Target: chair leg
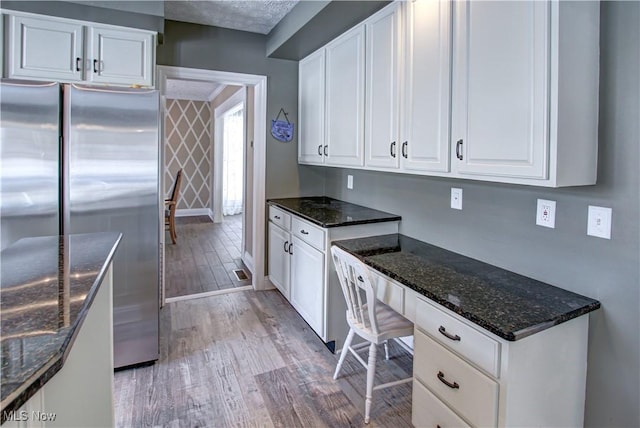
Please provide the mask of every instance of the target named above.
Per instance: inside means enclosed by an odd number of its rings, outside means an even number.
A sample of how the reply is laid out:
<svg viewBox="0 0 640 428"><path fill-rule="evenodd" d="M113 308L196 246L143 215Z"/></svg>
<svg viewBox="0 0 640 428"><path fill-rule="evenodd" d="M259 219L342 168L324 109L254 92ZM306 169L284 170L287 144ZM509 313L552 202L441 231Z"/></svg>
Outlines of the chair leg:
<svg viewBox="0 0 640 428"><path fill-rule="evenodd" d="M175 218L172 214L170 217L170 225L169 230L170 228L170 233L173 245L174 244L175 245L177 241L177 235L175 229Z"/></svg>
<svg viewBox="0 0 640 428"><path fill-rule="evenodd" d="M350 329L342 349L341 351L339 360L334 374L333 379L336 380L344 360L348 352L348 350L351 345L351 343L355 333L353 329Z"/></svg>
<svg viewBox="0 0 640 428"><path fill-rule="evenodd" d="M385 340L384 343L385 356L385 360L389 361L389 353L388 344L388 340Z"/></svg>
<svg viewBox="0 0 640 428"><path fill-rule="evenodd" d="M370 420L370 412L372 400L373 387L375 374L375 369L377 353L377 349L376 344L372 342L369 348L369 352L367 368L367 381L366 388L365 411L365 424L368 424Z"/></svg>

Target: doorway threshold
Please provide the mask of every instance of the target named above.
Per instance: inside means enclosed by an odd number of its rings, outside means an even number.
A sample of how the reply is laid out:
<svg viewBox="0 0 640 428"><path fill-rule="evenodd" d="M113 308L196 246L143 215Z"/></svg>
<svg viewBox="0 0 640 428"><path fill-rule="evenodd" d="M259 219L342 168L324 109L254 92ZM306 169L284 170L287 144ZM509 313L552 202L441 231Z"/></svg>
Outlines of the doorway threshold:
<svg viewBox="0 0 640 428"><path fill-rule="evenodd" d="M253 285L247 285L243 286L225 289L193 294L181 296L173 297L169 297L165 299L165 303L171 303L180 301L189 300L207 297L223 295L238 292L254 290Z"/></svg>

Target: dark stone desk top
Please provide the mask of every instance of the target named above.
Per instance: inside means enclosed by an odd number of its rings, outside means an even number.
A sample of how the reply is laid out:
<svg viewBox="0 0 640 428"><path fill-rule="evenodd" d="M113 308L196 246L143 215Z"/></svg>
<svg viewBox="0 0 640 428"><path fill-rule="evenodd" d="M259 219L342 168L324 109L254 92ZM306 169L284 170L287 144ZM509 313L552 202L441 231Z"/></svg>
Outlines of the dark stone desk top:
<svg viewBox="0 0 640 428"><path fill-rule="evenodd" d="M372 237L337 241L332 243L356 256L367 265L464 317L502 338L511 341L518 340L599 308L599 301L490 265L399 234L392 234Z"/></svg>
<svg viewBox="0 0 640 428"><path fill-rule="evenodd" d="M0 323L1 393L2 423L9 411L16 410L23 404L60 370L91 305L121 239L122 235L117 233L93 233L77 235L23 238L0 252Z"/></svg>
<svg viewBox="0 0 640 428"><path fill-rule="evenodd" d="M313 223L325 228L382 222L395 221L401 220L400 216L354 204L322 196L320 197L309 197L278 199L272 199L267 202L306 219Z"/></svg>

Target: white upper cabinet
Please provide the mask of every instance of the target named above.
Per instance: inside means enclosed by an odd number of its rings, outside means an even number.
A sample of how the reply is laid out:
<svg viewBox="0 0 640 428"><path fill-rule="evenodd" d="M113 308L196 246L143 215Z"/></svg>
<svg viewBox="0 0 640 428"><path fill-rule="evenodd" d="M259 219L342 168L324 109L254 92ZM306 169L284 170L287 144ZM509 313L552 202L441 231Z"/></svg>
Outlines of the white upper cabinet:
<svg viewBox="0 0 640 428"><path fill-rule="evenodd" d="M325 139L325 49L315 52L299 62L299 95L298 158L299 163L316 164L324 164Z"/></svg>
<svg viewBox="0 0 640 428"><path fill-rule="evenodd" d="M456 49L454 76L454 146L457 170L461 174L478 174L542 179L547 178L548 93L547 89L549 62L549 3L540 1L494 2L470 2L457 2Z"/></svg>
<svg viewBox="0 0 640 428"><path fill-rule="evenodd" d="M91 59L91 68L87 74L87 80L99 83L113 83L147 85L152 85L153 59L153 35L149 33L93 26L88 28L88 36L87 57Z"/></svg>
<svg viewBox="0 0 640 428"><path fill-rule="evenodd" d="M83 26L75 23L69 23L53 20L22 16L8 16L8 39L6 63L8 67L8 77L15 78L37 78L45 76L52 80L58 79L67 80L81 80L83 71Z"/></svg>
<svg viewBox="0 0 640 428"><path fill-rule="evenodd" d="M60 18L11 12L7 17L8 25L5 64L6 69L5 76L12 78L26 78L38 80L55 80L65 82L87 82L123 85L134 85L149 86L153 85L155 39L154 32L110 26L95 25L91 23Z"/></svg>
<svg viewBox="0 0 640 428"><path fill-rule="evenodd" d="M365 35L364 26L358 26L329 43L326 47L326 104L325 117L327 150L325 164L333 166L364 166L364 121Z"/></svg>
<svg viewBox="0 0 640 428"><path fill-rule="evenodd" d="M415 173L438 172L449 172L450 127L451 15L452 6L450 1L416 0L405 2L405 45L404 78L401 145L402 167L405 172Z"/></svg>
<svg viewBox="0 0 640 428"><path fill-rule="evenodd" d="M366 166L371 167L398 168L400 159L399 124L400 86L399 74L401 46L401 32L400 3L393 3L366 21L365 27L366 37L366 87L365 118Z"/></svg>
<svg viewBox="0 0 640 428"><path fill-rule="evenodd" d="M598 105L598 53L599 4L595 2L542 2L538 1L494 2L459 1L455 3L452 117L452 171L459 177L550 187L594 184L596 179Z"/></svg>

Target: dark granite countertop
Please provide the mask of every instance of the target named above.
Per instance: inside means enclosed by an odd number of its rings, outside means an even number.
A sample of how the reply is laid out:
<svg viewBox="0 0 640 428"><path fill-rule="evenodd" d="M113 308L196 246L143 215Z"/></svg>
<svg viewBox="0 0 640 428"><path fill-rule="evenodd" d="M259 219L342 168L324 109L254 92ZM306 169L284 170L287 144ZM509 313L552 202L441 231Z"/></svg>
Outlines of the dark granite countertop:
<svg viewBox="0 0 640 428"><path fill-rule="evenodd" d="M16 410L23 404L61 369L97 292L122 236L117 233L93 233L65 236L23 238L0 252L0 338L2 423L9 411Z"/></svg>
<svg viewBox="0 0 640 428"><path fill-rule="evenodd" d="M397 221L402 220L400 216L354 204L327 197L321 196L319 197L308 197L277 199L272 199L268 201L269 203L299 216L313 223L325 228L393 221Z"/></svg>
<svg viewBox="0 0 640 428"><path fill-rule="evenodd" d="M399 234L393 234L363 238L337 241L332 243L355 255L369 266L503 338L510 341L518 340L599 308L599 301L511 272Z"/></svg>

